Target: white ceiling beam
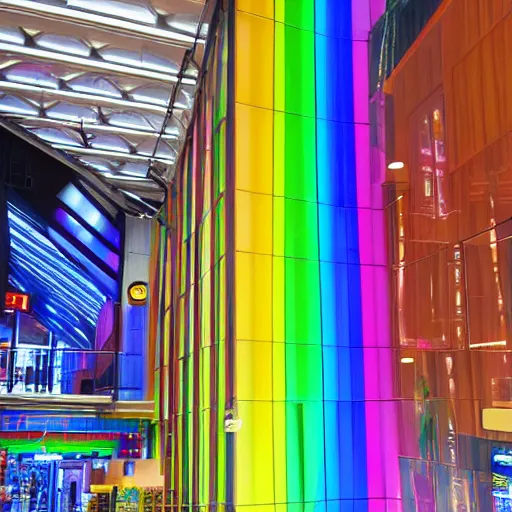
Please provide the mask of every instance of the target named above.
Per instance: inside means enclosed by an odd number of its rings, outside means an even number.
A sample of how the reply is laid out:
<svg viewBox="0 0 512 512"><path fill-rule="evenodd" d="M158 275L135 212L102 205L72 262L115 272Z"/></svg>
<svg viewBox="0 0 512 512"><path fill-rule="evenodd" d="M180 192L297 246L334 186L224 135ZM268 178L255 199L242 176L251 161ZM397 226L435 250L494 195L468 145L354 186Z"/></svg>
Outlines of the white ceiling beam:
<svg viewBox="0 0 512 512"><path fill-rule="evenodd" d="M50 144L53 148L65 151L69 153L93 156L106 157L115 157L123 160L142 161L148 162L155 161L169 165L173 165L174 161L172 160L144 155L130 153L126 153L118 151L72 146L64 144Z"/></svg>
<svg viewBox="0 0 512 512"><path fill-rule="evenodd" d="M67 158L61 153L53 149L47 144L41 141L34 135L28 133L20 127L7 120L0 118L0 125L12 133L18 136L59 161L72 169L87 182L105 199L121 208L125 211L133 213L134 209L125 199L126 195L120 194L120 191L111 188L103 180L99 178L97 173L92 173L84 167L78 164L76 160Z"/></svg>
<svg viewBox="0 0 512 512"><path fill-rule="evenodd" d="M91 57L88 58L59 52L0 42L0 52L12 55L31 57L41 60L52 62L59 62L68 64L81 70L87 69L99 71L107 71L113 73L169 83L177 83L178 79L177 75L173 74L158 72L147 68L123 65ZM181 82L194 85L196 80L190 79L183 79Z"/></svg>
<svg viewBox="0 0 512 512"><path fill-rule="evenodd" d="M41 99L41 94L44 94L46 100L59 100L74 99L78 100L83 104L91 106L105 106L110 107L115 106L130 109L147 111L165 115L167 112L167 108L153 104L115 98L93 94L51 88L18 83L2 80L0 80L0 92L23 92L36 94L38 99Z"/></svg>
<svg viewBox="0 0 512 512"><path fill-rule="evenodd" d="M0 10L25 13L33 16L80 24L105 29L111 32L117 32L125 35L142 37L146 39L153 39L160 42L188 48L192 46L195 41L195 37L178 32L149 25L140 24L135 22L65 7L56 6L46 3L38 2L31 0L0 0ZM205 43L202 39L198 41Z"/></svg>
<svg viewBox="0 0 512 512"><path fill-rule="evenodd" d="M13 120L26 129L31 130L46 126L61 128L66 128L76 130L83 130L87 132L98 132L119 135L135 136L155 138L159 137L159 131L148 131L125 128L102 124L85 123L69 121L64 121L42 117L14 114L2 113L3 116ZM174 135L164 134L159 138L169 141L177 141L178 137Z"/></svg>

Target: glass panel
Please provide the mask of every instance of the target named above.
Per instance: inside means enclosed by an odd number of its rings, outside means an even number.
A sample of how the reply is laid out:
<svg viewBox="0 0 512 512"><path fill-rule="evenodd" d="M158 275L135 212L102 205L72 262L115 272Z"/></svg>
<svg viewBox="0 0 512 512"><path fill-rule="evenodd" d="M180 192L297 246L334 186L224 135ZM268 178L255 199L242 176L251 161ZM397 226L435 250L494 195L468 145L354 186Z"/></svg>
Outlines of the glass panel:
<svg viewBox="0 0 512 512"><path fill-rule="evenodd" d="M512 331L512 286L509 266L512 253L512 221L496 225L496 228L475 237L464 243L464 259L467 271L467 295L469 326L469 346L474 349L491 350L506 350L510 342Z"/></svg>

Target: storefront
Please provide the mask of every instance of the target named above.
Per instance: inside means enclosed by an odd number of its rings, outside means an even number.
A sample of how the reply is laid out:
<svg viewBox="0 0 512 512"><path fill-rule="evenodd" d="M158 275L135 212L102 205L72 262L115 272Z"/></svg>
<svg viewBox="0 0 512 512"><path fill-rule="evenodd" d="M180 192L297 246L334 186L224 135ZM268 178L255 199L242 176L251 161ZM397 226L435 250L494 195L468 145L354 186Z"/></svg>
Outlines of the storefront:
<svg viewBox="0 0 512 512"><path fill-rule="evenodd" d="M163 487L120 487L104 485L100 486L91 486L91 491L89 503L89 507L83 511L92 512L164 512L164 494Z"/></svg>
<svg viewBox="0 0 512 512"><path fill-rule="evenodd" d="M1 456L5 461L0 483L0 502L3 512L47 512L57 510L55 506L57 497L56 493L57 487L58 464L63 456L39 454L13 454L3 451Z"/></svg>
<svg viewBox="0 0 512 512"><path fill-rule="evenodd" d="M492 457L492 479L493 485L492 490L495 512L512 512L512 452L503 450L494 450Z"/></svg>
<svg viewBox="0 0 512 512"><path fill-rule="evenodd" d="M76 455L40 454L24 454L10 455L3 450L2 455L2 471L0 475L0 505L2 512L164 512L164 503L163 484L163 479L158 473L158 461L149 460L144 464L136 471L136 461L111 460L107 459L89 459L83 460ZM149 481L153 481L156 486L144 486ZM118 468L123 468L123 473L119 474Z"/></svg>
<svg viewBox="0 0 512 512"><path fill-rule="evenodd" d="M149 484L158 485L158 468L146 467L147 460L141 459L143 450L143 437L140 432L128 433L97 432L81 433L19 432L3 432L0 436L0 511L5 512L85 512L96 509L114 512L117 502L117 496L122 496L118 489ZM108 499L91 490L92 485L109 485ZM141 467L138 472L139 483L134 478L136 464ZM131 508L119 509L128 512ZM17 427L21 428L23 424L19 422ZM137 499L137 507L141 500ZM109 505L104 507L107 500ZM148 478L144 480L146 473Z"/></svg>

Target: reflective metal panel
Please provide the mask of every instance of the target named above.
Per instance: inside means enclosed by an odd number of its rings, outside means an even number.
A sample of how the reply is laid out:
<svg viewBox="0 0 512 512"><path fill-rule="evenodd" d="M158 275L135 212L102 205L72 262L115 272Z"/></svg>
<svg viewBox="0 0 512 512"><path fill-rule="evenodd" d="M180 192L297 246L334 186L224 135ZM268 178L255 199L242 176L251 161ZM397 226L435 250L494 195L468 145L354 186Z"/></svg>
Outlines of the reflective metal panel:
<svg viewBox="0 0 512 512"><path fill-rule="evenodd" d="M154 216L164 202L166 186L172 178L189 121L209 23L204 0L110 0L106 1L80 0L37 1L33 0L0 0L0 124L64 160L104 196L128 213Z"/></svg>

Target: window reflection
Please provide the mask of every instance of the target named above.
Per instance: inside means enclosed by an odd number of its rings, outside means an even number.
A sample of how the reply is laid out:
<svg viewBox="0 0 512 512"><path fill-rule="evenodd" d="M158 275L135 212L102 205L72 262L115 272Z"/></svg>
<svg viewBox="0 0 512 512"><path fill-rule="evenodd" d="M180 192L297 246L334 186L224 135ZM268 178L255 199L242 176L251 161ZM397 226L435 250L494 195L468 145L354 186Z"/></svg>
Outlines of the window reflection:
<svg viewBox="0 0 512 512"><path fill-rule="evenodd" d="M471 349L502 350L508 347L512 329L512 278L510 270L510 265L512 254L512 219L497 225L491 217L491 229L464 242L464 249L466 256L467 278L467 293L469 328L469 341Z"/></svg>
<svg viewBox="0 0 512 512"><path fill-rule="evenodd" d="M417 165L418 171L416 179L416 188L419 193L418 199L419 209L418 213L430 215L434 218L442 218L448 214L446 199L446 166L444 120L443 111L439 108L434 108L429 111L427 115L422 116L419 122L419 143L417 159Z"/></svg>

